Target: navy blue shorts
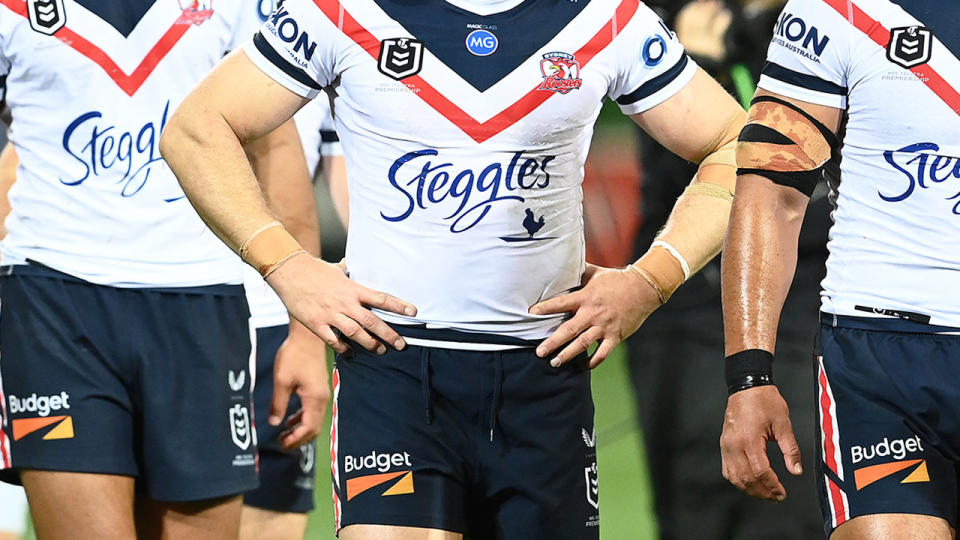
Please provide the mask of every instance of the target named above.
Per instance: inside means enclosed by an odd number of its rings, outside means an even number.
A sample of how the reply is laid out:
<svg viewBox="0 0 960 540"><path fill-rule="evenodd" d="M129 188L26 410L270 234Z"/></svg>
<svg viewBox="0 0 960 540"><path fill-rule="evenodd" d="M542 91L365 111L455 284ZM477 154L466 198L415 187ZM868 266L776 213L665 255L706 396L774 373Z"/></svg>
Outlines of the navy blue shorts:
<svg viewBox="0 0 960 540"><path fill-rule="evenodd" d="M280 512L309 513L314 507L315 458L316 440L292 451L284 450L278 439L284 426L273 427L267 422L273 391L273 366L277 352L289 333L288 325L260 328L256 329L256 377L253 394L255 422L257 426L260 475L260 487L244 494L244 504L262 509ZM292 395L287 410L288 414L296 413L301 406L298 396Z"/></svg>
<svg viewBox="0 0 960 540"><path fill-rule="evenodd" d="M933 332L959 330L899 320L824 315L819 340L817 394L820 443L817 449L817 477L827 537L839 525L857 516L881 513L920 514L941 517L956 529L958 522L958 466L960 459L960 336L939 334Z"/></svg>
<svg viewBox="0 0 960 540"><path fill-rule="evenodd" d="M256 448L250 412L250 341L249 314L242 286L218 286L171 289L117 288L92 284L44 267L32 265L8 267L0 279L0 346L2 350L0 396L3 431L0 435L0 459L10 481L17 469L29 469L113 474L137 477L138 489L161 501L193 501L238 494L256 486Z"/></svg>
<svg viewBox="0 0 960 540"><path fill-rule="evenodd" d="M560 368L553 368L529 348L492 352L481 352L412 346L377 357L355 345L351 354L338 357L333 377L334 391L331 449L337 529L354 524L375 524L442 529L481 539L578 540L599 539L599 508L594 411L585 354Z"/></svg>

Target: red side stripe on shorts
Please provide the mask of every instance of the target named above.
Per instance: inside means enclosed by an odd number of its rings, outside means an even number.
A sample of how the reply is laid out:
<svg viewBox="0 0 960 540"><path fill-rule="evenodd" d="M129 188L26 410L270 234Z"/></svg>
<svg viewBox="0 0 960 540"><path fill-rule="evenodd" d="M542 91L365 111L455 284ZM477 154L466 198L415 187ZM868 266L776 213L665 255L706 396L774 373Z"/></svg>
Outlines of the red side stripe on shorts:
<svg viewBox="0 0 960 540"><path fill-rule="evenodd" d="M333 479L332 488L332 494L334 506L335 520L335 530L339 531L341 527L341 515L342 511L341 504L338 494L340 483L338 461L338 399L340 382L338 370L334 369L332 376L333 397L332 398L332 418L330 434L330 447L331 469Z"/></svg>
<svg viewBox="0 0 960 540"><path fill-rule="evenodd" d="M821 422L822 452L825 465L839 478L843 480L843 470L839 448L839 431L836 419L831 409L835 410L832 395L823 362L823 356L819 356L818 361L819 410ZM828 475L824 475L832 514L833 526L837 527L849 519L849 507L845 494Z"/></svg>
<svg viewBox="0 0 960 540"><path fill-rule="evenodd" d="M891 32L878 21L869 16L851 0L822 0L878 45L886 50L891 38ZM923 64L909 69L922 81L956 113L960 116L960 93L952 86L929 64Z"/></svg>

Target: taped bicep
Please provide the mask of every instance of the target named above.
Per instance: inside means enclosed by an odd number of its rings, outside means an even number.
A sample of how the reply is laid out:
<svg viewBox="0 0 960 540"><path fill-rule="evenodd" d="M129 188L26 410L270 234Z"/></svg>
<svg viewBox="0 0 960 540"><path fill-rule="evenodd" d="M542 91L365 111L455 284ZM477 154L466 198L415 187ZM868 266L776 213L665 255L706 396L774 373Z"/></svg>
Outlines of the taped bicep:
<svg viewBox="0 0 960 540"><path fill-rule="evenodd" d="M839 159L840 142L836 134L842 112L838 109L791 100L762 91L752 102L745 125L739 136L736 151L738 175L753 174L766 178L777 184L793 188L810 197L832 160Z"/></svg>

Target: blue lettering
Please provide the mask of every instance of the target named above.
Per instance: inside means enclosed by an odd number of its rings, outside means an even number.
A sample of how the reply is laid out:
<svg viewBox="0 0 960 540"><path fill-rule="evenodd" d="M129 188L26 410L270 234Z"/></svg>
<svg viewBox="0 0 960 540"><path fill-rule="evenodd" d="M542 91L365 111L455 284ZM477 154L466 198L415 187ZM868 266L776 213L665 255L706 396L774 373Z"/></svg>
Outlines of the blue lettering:
<svg viewBox="0 0 960 540"><path fill-rule="evenodd" d="M808 49L812 46L817 56L822 55L829 40L829 36L824 35L822 41L819 37L819 33L817 27L811 27L809 32L803 42L803 47Z"/></svg>
<svg viewBox="0 0 960 540"><path fill-rule="evenodd" d="M806 33L806 24L801 18L794 18L788 22L785 29L786 37L792 41L799 41ZM790 32L792 28L794 31Z"/></svg>
<svg viewBox="0 0 960 540"><path fill-rule="evenodd" d="M391 222L403 221L419 208L426 210L430 206L453 199L457 207L443 220L452 220L449 229L452 233L461 233L474 227L486 217L494 206L507 201L525 202L524 197L511 193L519 189L543 189L549 185L550 175L545 168L556 156L545 156L539 161L533 158L524 159L522 151L514 153L506 167L498 162L487 165L479 173L472 169L467 169L454 173L448 169L453 163L442 163L436 166L430 161L414 164L417 159L439 155L437 150L425 149L405 154L394 162L388 172L388 181L405 198L405 208L396 214L381 213L382 218ZM407 177L401 172L408 169L413 176ZM544 172L543 176L535 174L538 169ZM523 166L518 166L522 159ZM513 176L517 173L515 183Z"/></svg>
<svg viewBox="0 0 960 540"><path fill-rule="evenodd" d="M303 52L303 55L307 61L311 60L317 46L317 42L310 42L308 34L305 31L299 38L294 48L294 52L299 52L302 48Z"/></svg>
<svg viewBox="0 0 960 540"><path fill-rule="evenodd" d="M170 107L169 100L166 105L158 128L154 123L150 122L141 127L136 137L130 132L125 131L120 134L115 125L101 126L100 122L93 122L104 118L100 111L91 111L80 116L66 127L62 140L62 148L85 168L83 174L75 179L59 178L62 184L68 186L78 186L92 177L98 177L121 165L123 169L122 175L116 183L121 184L120 193L122 197L130 197L140 192L147 182L154 164L162 160L158 148L159 135L166 123ZM90 130L88 135L81 133L81 128ZM134 164L140 163L138 168L134 171Z"/></svg>
<svg viewBox="0 0 960 540"><path fill-rule="evenodd" d="M277 27L277 31L278 35L284 42L291 43L296 39L299 34L299 29L295 20L291 18L286 18L281 21ZM285 33L284 29L291 29L291 32Z"/></svg>
<svg viewBox="0 0 960 540"><path fill-rule="evenodd" d="M907 181L903 191L895 195L886 195L878 191L879 198L887 202L900 202L910 197L917 188L925 189L944 182L950 179L960 179L960 158L933 154L940 150L940 146L934 143L919 143L906 146L896 151L887 151L883 153L885 161L892 167L903 174ZM899 163L896 158L901 154L906 154L911 157L903 164ZM960 201L953 208L953 214L960 214ZM959 193L946 199L951 200L960 197Z"/></svg>
<svg viewBox="0 0 960 540"><path fill-rule="evenodd" d="M278 8L272 15L270 19L271 24L275 26L279 23L280 19L281 19L287 16L289 12L285 9L281 9L279 5Z"/></svg>

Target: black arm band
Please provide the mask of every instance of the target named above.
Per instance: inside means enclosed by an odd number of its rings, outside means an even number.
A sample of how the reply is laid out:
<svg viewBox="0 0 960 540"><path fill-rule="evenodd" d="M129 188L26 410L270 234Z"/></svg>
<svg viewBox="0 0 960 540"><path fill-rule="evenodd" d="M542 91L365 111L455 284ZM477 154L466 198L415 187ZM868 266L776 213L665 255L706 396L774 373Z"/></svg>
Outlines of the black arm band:
<svg viewBox="0 0 960 540"><path fill-rule="evenodd" d="M749 349L733 354L725 359L725 377L728 391L728 395L754 387L774 384L772 368L773 360L773 354L767 351L759 349Z"/></svg>

